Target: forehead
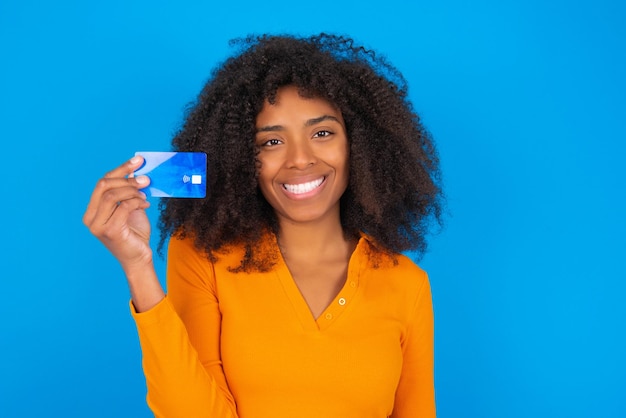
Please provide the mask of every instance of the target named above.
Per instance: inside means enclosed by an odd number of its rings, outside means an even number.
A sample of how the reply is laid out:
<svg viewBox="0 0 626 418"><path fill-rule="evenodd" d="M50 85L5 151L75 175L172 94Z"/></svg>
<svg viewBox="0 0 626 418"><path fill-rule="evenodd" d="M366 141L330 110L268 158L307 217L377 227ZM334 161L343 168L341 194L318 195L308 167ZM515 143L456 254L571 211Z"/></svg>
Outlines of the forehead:
<svg viewBox="0 0 626 418"><path fill-rule="evenodd" d="M324 116L331 116L339 120L343 125L343 119L340 111L337 106L322 98L316 97L304 97L294 85L278 88L275 98L272 102L266 99L260 112L257 116L256 121L257 127L264 125L270 121L284 123L295 123L307 121L313 118L318 118Z"/></svg>

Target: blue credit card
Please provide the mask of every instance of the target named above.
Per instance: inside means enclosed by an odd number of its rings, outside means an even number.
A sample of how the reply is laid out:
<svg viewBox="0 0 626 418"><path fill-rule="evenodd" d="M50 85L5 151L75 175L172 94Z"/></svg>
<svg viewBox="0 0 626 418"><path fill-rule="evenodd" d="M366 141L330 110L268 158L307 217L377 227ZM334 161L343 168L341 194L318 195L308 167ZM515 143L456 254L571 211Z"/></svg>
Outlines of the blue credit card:
<svg viewBox="0 0 626 418"><path fill-rule="evenodd" d="M135 152L144 158L144 164L134 172L134 176L145 175L150 178L150 185L142 190L147 196L173 198L204 198L206 194L206 172L207 166L205 153L193 152Z"/></svg>

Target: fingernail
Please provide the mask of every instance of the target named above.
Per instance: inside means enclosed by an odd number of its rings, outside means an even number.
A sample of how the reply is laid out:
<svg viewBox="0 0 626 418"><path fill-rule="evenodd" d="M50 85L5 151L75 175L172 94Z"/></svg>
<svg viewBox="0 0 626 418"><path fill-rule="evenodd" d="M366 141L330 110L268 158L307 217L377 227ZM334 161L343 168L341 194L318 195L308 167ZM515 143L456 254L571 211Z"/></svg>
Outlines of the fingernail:
<svg viewBox="0 0 626 418"><path fill-rule="evenodd" d="M141 184L145 184L149 183L149 180L147 176L139 176L135 178L137 182L137 183Z"/></svg>
<svg viewBox="0 0 626 418"><path fill-rule="evenodd" d="M141 157L139 156L134 156L134 157L130 159L130 163L132 164L136 164L140 162L141 161Z"/></svg>

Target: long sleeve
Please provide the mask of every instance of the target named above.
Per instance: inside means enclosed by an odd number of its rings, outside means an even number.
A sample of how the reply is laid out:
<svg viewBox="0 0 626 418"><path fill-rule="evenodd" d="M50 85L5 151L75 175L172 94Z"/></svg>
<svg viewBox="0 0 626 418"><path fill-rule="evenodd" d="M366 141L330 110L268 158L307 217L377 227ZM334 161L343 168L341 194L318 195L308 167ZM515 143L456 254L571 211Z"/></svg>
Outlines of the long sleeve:
<svg viewBox="0 0 626 418"><path fill-rule="evenodd" d="M406 335L402 344L403 362L400 380L396 393L394 408L392 418L434 418L436 414L434 386L434 371L433 367L434 355L434 323L431 292L427 276L424 272L424 278L415 303L411 322L408 326Z"/></svg>
<svg viewBox="0 0 626 418"><path fill-rule="evenodd" d="M234 246L213 264L194 248L192 239L173 239L169 243L167 278L168 296L150 311L135 315L144 354L144 370L148 386L148 402L157 417L175 418L214 417L218 418L255 417L289 418L294 417L433 418L435 414L433 371L433 314L427 274L406 257L398 255L398 264L382 259L375 269L369 262L370 244L364 237L358 244L349 265L347 280L335 298L320 317L314 318L282 259L270 272L234 273L228 268L238 264L246 249Z"/></svg>
<svg viewBox="0 0 626 418"><path fill-rule="evenodd" d="M193 247L189 239L183 241L172 238L169 248L167 274L168 296L151 310L141 313L132 312L137 325L143 356L143 366L148 389L147 402L156 417L172 418L183 417L187 418L200 417L236 418L235 403L226 383L221 365L219 347L221 318L214 286L214 277L211 267Z"/></svg>

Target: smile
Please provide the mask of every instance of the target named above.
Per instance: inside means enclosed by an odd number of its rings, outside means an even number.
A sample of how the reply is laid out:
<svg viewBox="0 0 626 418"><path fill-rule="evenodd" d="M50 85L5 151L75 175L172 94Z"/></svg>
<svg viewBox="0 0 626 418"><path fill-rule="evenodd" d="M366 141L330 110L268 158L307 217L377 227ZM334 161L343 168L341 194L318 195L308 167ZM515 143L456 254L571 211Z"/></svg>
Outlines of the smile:
<svg viewBox="0 0 626 418"><path fill-rule="evenodd" d="M307 193L315 189L321 185L326 177L322 177L318 179L310 182L299 184L283 184L283 187L289 192L295 194L302 194Z"/></svg>

